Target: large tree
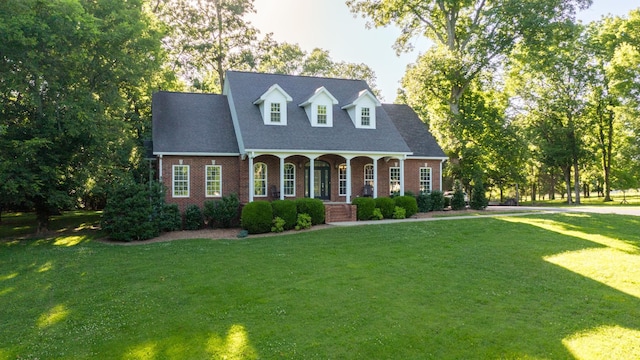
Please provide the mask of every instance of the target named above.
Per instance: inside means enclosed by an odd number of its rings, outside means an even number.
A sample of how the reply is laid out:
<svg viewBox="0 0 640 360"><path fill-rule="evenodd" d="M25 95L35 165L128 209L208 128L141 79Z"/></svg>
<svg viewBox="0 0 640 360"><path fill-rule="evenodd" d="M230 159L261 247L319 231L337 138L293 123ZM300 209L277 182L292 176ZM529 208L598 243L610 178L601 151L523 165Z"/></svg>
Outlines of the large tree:
<svg viewBox="0 0 640 360"><path fill-rule="evenodd" d="M0 2L0 112L2 128L0 135L0 203L33 207L37 214L39 231L46 229L51 214L59 209L73 206L86 182L87 176L97 159L109 156L108 149L117 148L124 137L131 135L125 122L127 104L135 104L129 95L148 79L152 79L161 61L160 46L160 33L153 28L151 20L144 11L142 0L8 0ZM139 120L130 117L132 127L140 127Z"/></svg>
<svg viewBox="0 0 640 360"><path fill-rule="evenodd" d="M253 55L252 50L256 45L258 31L245 19L245 15L254 12L253 0L156 0L155 10L161 20L167 25L170 30L169 34L164 40L165 47L170 52L173 62L174 68L181 78L186 79L190 87L206 91L219 92L224 82L224 75L227 70L234 69L248 69L253 66Z"/></svg>

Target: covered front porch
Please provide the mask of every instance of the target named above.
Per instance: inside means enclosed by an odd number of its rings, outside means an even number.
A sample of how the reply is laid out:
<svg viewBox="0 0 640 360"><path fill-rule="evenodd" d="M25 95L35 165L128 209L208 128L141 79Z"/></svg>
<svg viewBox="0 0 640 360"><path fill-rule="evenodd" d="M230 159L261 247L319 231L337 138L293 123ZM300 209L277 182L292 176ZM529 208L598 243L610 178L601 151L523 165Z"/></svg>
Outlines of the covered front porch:
<svg viewBox="0 0 640 360"><path fill-rule="evenodd" d="M404 166L406 158L411 153L343 153L321 152L289 152L251 151L246 154L249 179L249 201L261 199L281 199L307 197L316 198L335 203L350 203L353 198L360 196L388 196L392 193L405 194Z"/></svg>

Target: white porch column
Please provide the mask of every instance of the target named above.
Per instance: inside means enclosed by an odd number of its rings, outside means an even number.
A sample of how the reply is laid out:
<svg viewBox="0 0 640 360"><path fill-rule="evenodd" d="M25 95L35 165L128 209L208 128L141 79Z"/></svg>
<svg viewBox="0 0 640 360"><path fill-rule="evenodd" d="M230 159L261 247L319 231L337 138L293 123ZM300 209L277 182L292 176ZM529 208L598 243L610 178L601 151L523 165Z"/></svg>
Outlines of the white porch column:
<svg viewBox="0 0 640 360"><path fill-rule="evenodd" d="M377 157L379 158L373 158L373 176L374 180L373 185L373 197L374 199L378 197L378 160L381 158Z"/></svg>
<svg viewBox="0 0 640 360"><path fill-rule="evenodd" d="M283 200L284 198L284 161L285 159L283 155L279 155L280 163L280 181L279 188L280 196L280 200Z"/></svg>
<svg viewBox="0 0 640 360"><path fill-rule="evenodd" d="M399 160L400 174L400 196L404 196L404 188L405 190L404 181L404 177L405 179L404 172L404 158L400 158Z"/></svg>
<svg viewBox="0 0 640 360"><path fill-rule="evenodd" d="M351 166L350 162L353 157L345 157L346 167L346 177L347 181L346 186L346 203L350 203L351 202L352 190L352 173Z"/></svg>
<svg viewBox="0 0 640 360"><path fill-rule="evenodd" d="M253 154L249 154L249 202L253 202L255 189L254 188L255 185L254 180L255 182L254 175L254 161Z"/></svg>

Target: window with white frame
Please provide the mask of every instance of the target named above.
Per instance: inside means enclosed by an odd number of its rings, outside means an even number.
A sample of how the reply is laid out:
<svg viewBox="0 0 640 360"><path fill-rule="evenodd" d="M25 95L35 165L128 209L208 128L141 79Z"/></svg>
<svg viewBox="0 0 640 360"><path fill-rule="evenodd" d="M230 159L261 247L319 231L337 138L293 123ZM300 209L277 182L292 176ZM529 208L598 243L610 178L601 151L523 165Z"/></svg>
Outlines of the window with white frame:
<svg viewBox="0 0 640 360"><path fill-rule="evenodd" d="M327 106L325 105L318 105L317 108L317 124L327 125Z"/></svg>
<svg viewBox="0 0 640 360"><path fill-rule="evenodd" d="M286 163L284 166L284 196L295 196L295 165L291 163Z"/></svg>
<svg viewBox="0 0 640 360"><path fill-rule="evenodd" d="M347 168L345 163L339 165L338 171L339 177L339 196L346 196L347 194Z"/></svg>
<svg viewBox="0 0 640 360"><path fill-rule="evenodd" d="M419 179L420 193L425 194L430 193L432 189L432 184L431 180L432 174L432 168L426 167L421 167L419 170Z"/></svg>
<svg viewBox="0 0 640 360"><path fill-rule="evenodd" d="M400 167L390 167L389 171L389 176L390 194L395 194L400 192L400 176L401 174Z"/></svg>
<svg viewBox="0 0 640 360"><path fill-rule="evenodd" d="M173 172L172 191L173 197L189 197L189 180L190 172L189 165L173 165Z"/></svg>
<svg viewBox="0 0 640 360"><path fill-rule="evenodd" d="M374 168L373 164L366 164L364 167L364 184L367 185L374 186Z"/></svg>
<svg viewBox="0 0 640 360"><path fill-rule="evenodd" d="M221 177L222 165L207 165L205 168L205 185L206 197L220 197L222 194L222 175Z"/></svg>
<svg viewBox="0 0 640 360"><path fill-rule="evenodd" d="M271 103L270 108L270 121L273 123L280 123L281 121L281 104L279 103Z"/></svg>
<svg viewBox="0 0 640 360"><path fill-rule="evenodd" d="M370 126L371 124L370 108L366 107L362 107L361 110L361 125L364 126Z"/></svg>
<svg viewBox="0 0 640 360"><path fill-rule="evenodd" d="M263 197L267 196L267 165L263 163L255 163L254 166L254 196L259 197Z"/></svg>

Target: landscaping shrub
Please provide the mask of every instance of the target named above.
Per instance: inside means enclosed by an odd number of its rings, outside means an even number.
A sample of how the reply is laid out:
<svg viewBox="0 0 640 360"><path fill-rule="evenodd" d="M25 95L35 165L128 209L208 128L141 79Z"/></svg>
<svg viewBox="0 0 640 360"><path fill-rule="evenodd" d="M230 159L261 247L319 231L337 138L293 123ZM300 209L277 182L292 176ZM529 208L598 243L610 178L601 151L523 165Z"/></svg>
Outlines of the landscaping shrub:
<svg viewBox="0 0 640 360"><path fill-rule="evenodd" d="M284 231L285 230L284 226L285 224L285 220L280 217L276 216L272 221L273 225L271 228L271 232L274 232L279 233Z"/></svg>
<svg viewBox="0 0 640 360"><path fill-rule="evenodd" d="M373 212L373 215L371 216L371 220L382 220L384 218L379 208L375 208Z"/></svg>
<svg viewBox="0 0 640 360"><path fill-rule="evenodd" d="M273 218L273 211L270 203L266 201L255 201L245 205L242 210L241 219L241 226L251 234L265 233L270 232Z"/></svg>
<svg viewBox="0 0 640 360"><path fill-rule="evenodd" d="M295 227L297 220L297 207L295 202L291 200L276 200L271 203L274 217L279 217L284 220L284 229L287 230L293 229Z"/></svg>
<svg viewBox="0 0 640 360"><path fill-rule="evenodd" d="M164 189L163 185L155 181L145 184L136 183L132 177L127 177L112 185L107 191L107 199L101 221L101 226L109 235L112 240L123 241L143 240L155 237L163 230L173 230L180 227L181 221L178 211L178 220L176 225L174 210L171 206L164 204Z"/></svg>
<svg viewBox="0 0 640 360"><path fill-rule="evenodd" d="M176 204L164 204L161 211L158 222L159 227L160 231L176 231L182 229L182 219L179 208Z"/></svg>
<svg viewBox="0 0 640 360"><path fill-rule="evenodd" d="M376 208L376 204L374 199L370 197L357 197L352 200L352 204L357 206L357 220L367 220L371 219L374 214Z"/></svg>
<svg viewBox="0 0 640 360"><path fill-rule="evenodd" d="M220 200L214 201L206 201L204 204L204 208L203 213L205 220L210 227L229 228L237 226L239 221L239 216L240 203L237 194L231 194L228 196L224 197Z"/></svg>
<svg viewBox="0 0 640 360"><path fill-rule="evenodd" d="M312 225L316 225L324 223L325 219L325 211L324 204L321 199L301 198L296 200L296 205L298 214L307 214L311 217L311 221Z"/></svg>
<svg viewBox="0 0 640 360"><path fill-rule="evenodd" d="M197 205L193 204L188 206L185 210L184 215L184 230L198 230L202 228L204 224L204 218L201 209Z"/></svg>
<svg viewBox="0 0 640 360"><path fill-rule="evenodd" d="M442 191L436 190L437 191L432 191L429 196L431 201L431 210L434 211L442 211L445 207L445 199L444 194Z"/></svg>
<svg viewBox="0 0 640 360"><path fill-rule="evenodd" d="M305 213L302 213L297 215L297 223L295 227L295 230L299 230L308 229L312 227L311 216Z"/></svg>
<svg viewBox="0 0 640 360"><path fill-rule="evenodd" d="M415 197L406 195L393 198L397 207L402 207L405 211L405 217L410 217L414 215L418 212L418 207L417 202Z"/></svg>
<svg viewBox="0 0 640 360"><path fill-rule="evenodd" d="M417 197L417 201L418 211L422 213L425 213L433 210L432 207L431 195L427 193L422 193Z"/></svg>
<svg viewBox="0 0 640 360"><path fill-rule="evenodd" d="M398 206L397 205L394 209L393 215L393 219L402 219L406 218L406 213L405 209Z"/></svg>
<svg viewBox="0 0 640 360"><path fill-rule="evenodd" d="M484 185L481 178L477 178L474 182L474 188L473 186L470 202L470 208L476 210L481 210L485 209L488 205L488 198L486 197Z"/></svg>
<svg viewBox="0 0 640 360"><path fill-rule="evenodd" d="M456 179L454 186L454 193L452 198L451 199L451 209L454 210L460 210L465 209L466 205L465 200L464 193L462 189L461 183L457 180Z"/></svg>
<svg viewBox="0 0 640 360"><path fill-rule="evenodd" d="M375 203L377 208L379 208L384 218L389 219L393 217L393 213L395 208L395 202L392 198L386 197L375 198Z"/></svg>

